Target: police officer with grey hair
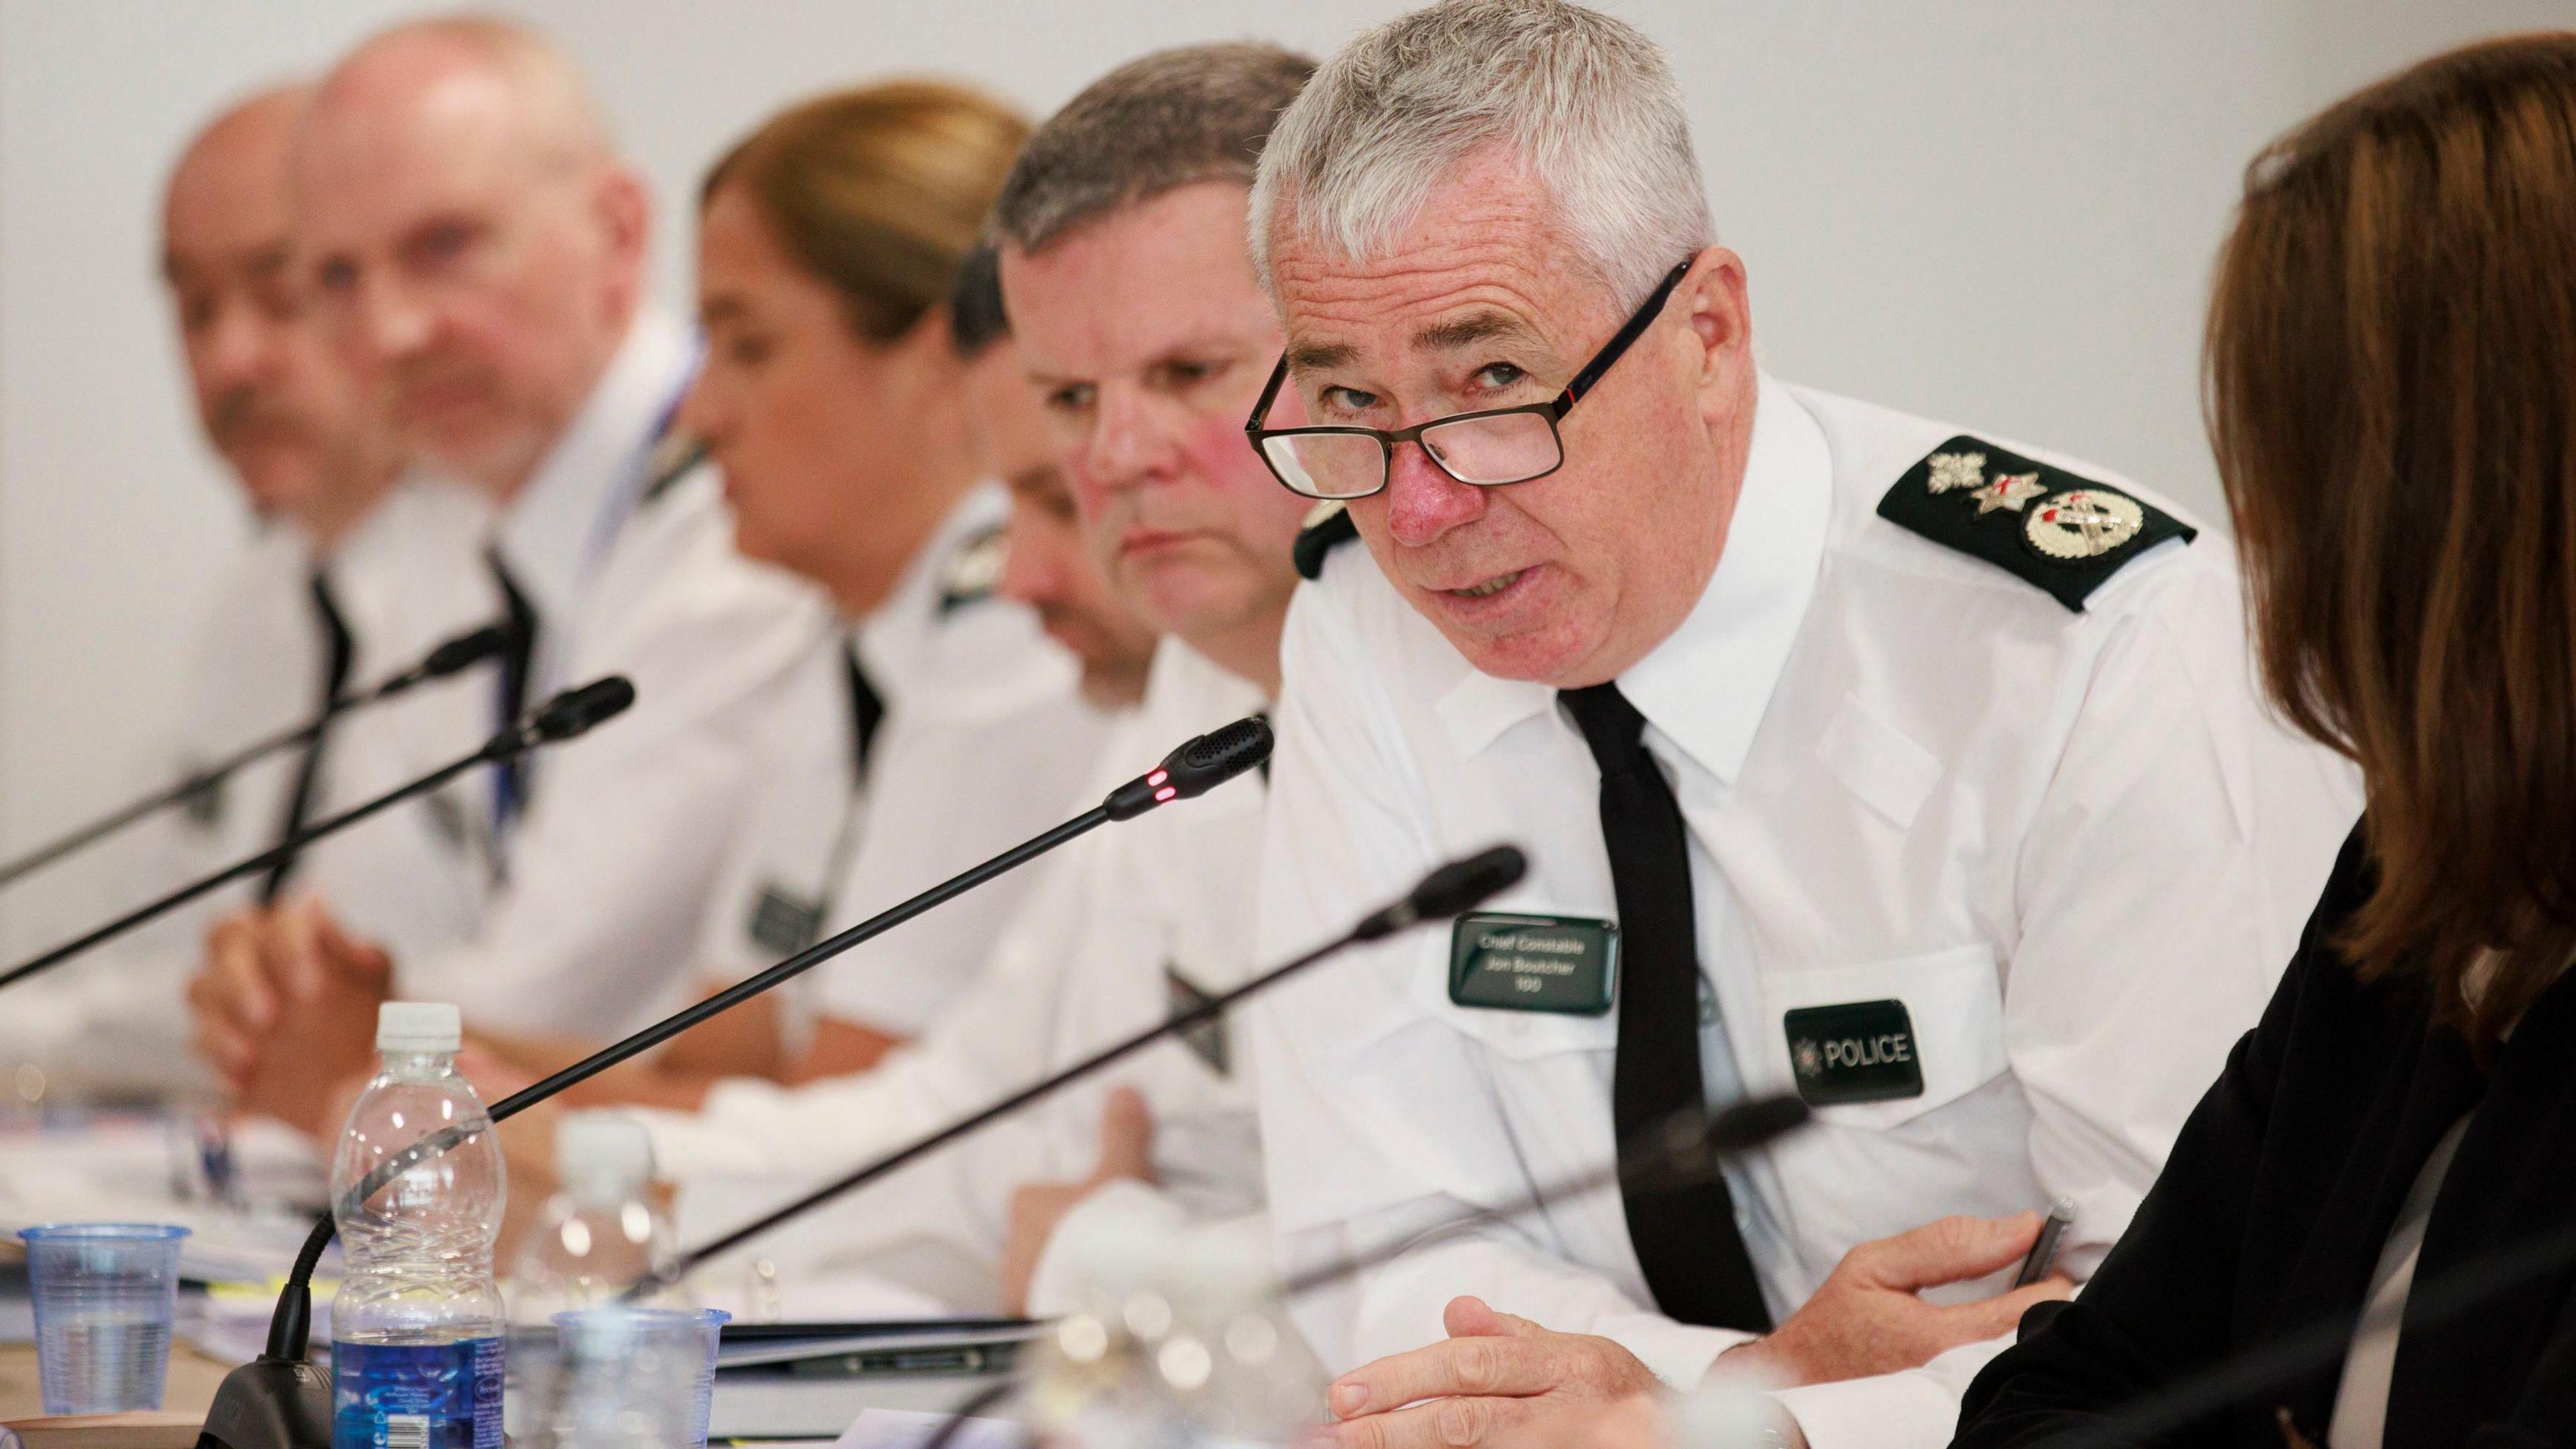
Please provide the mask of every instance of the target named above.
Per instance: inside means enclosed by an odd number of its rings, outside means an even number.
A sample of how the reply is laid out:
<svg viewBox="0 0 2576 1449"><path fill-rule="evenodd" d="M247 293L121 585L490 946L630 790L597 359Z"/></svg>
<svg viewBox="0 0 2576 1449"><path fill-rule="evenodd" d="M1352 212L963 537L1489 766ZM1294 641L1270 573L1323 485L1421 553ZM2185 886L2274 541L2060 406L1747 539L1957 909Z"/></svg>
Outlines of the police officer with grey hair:
<svg viewBox="0 0 2576 1449"><path fill-rule="evenodd" d="M1825 1443L1945 1443L1965 1384L2033 1301L2070 1292L2120 1233L2228 1045L2256 1018L2358 803L2342 762L2276 727L2250 689L2236 573L2187 515L2152 492L2064 454L1790 385L1757 366L1745 262L1715 241L1678 91L1663 55L1632 27L1561 0L1457 0L1362 34L1317 73L1264 152L1249 239L1285 325L1285 355L1248 427L1284 487L1345 508L1308 541L1317 571L1288 624L1261 934L1264 959L1302 947L1440 859L1505 838L1531 848L1530 878L1444 939L1392 941L1255 1011L1270 1201L1290 1269L1402 1245L1394 1258L1305 1311L1346 1445L1470 1444L1554 1408L1742 1370L1776 1387L1782 1437ZM1694 1185L1640 1180L1510 1221L1487 1214L1715 1101L1793 1090L1814 1108L1809 1128ZM2015 1287L2053 1201L2071 1210L2055 1274Z"/></svg>

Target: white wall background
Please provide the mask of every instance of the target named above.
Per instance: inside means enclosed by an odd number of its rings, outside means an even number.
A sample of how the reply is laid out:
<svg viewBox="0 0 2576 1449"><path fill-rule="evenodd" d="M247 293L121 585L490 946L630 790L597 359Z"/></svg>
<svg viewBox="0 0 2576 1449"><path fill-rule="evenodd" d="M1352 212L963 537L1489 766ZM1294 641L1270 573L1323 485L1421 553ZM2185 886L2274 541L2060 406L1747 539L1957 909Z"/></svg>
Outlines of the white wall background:
<svg viewBox="0 0 2576 1449"><path fill-rule="evenodd" d="M1748 258L1760 343L1783 375L2074 451L2151 483L2212 518L2220 510L2198 427L2194 386L2204 280L2245 160L2265 139L2338 92L2444 44L2497 30L2576 23L2576 0L1946 0L1606 0L1671 48L1688 94L1723 236ZM167 670L212 564L241 534L242 514L192 431L155 269L157 203L164 170L191 129L228 98L285 73L309 70L389 18L428 7L407 0L0 0L0 854L44 838L139 786L138 761L168 697ZM729 141L790 97L896 71L971 78L1042 113L1113 63L1160 44L1252 35L1323 51L1400 0L510 0L584 59L664 203L658 277L672 302L686 298L689 196L698 170ZM0 896L0 951L21 955L115 904L105 871L68 867Z"/></svg>

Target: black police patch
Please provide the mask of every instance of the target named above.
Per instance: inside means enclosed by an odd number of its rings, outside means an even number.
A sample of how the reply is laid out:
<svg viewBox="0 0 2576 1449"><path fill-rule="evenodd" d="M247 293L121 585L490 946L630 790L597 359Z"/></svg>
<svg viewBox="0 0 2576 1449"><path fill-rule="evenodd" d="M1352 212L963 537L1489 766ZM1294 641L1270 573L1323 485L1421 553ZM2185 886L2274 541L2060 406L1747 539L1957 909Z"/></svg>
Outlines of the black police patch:
<svg viewBox="0 0 2576 1449"><path fill-rule="evenodd" d="M1608 1012L1616 997L1619 934L1615 925L1590 919L1475 913L1460 917L1453 928L1449 989L1450 1001L1460 1006L1598 1016Z"/></svg>
<svg viewBox="0 0 2576 1449"><path fill-rule="evenodd" d="M1179 1040L1219 1077L1230 1076L1230 1042L1224 1017L1219 1015L1187 1028L1178 1033ZM1167 963L1166 974L1168 1011L1174 1015L1197 1009L1214 999L1214 995L1195 985L1174 966Z"/></svg>
<svg viewBox="0 0 2576 1449"><path fill-rule="evenodd" d="M1308 580L1318 579L1332 549L1357 539L1358 534L1345 506L1338 501L1325 501L1310 511L1292 546L1292 556L1297 572Z"/></svg>
<svg viewBox="0 0 2576 1449"><path fill-rule="evenodd" d="M1807 1103L1817 1106L1875 1102L1921 1096L1925 1086L1909 1012L1902 1001L1892 999L1795 1009L1784 1014L1784 1026L1798 1092Z"/></svg>
<svg viewBox="0 0 2576 1449"><path fill-rule="evenodd" d="M1967 435L1954 436L1908 470L1883 497L1876 510L1881 517L1939 543L1991 562L2042 588L2071 610L2081 611L2088 596L2134 558L2168 538L2194 539L2197 530L2134 496Z"/></svg>
<svg viewBox="0 0 2576 1449"><path fill-rule="evenodd" d="M210 832L220 825L225 811L226 799L226 777L219 775L200 775L190 781L180 798L183 816L197 830Z"/></svg>
<svg viewBox="0 0 2576 1449"><path fill-rule="evenodd" d="M777 955L790 955L803 950L817 939L822 917L821 904L799 898L783 887L773 884L760 893L747 926L749 936L759 946Z"/></svg>

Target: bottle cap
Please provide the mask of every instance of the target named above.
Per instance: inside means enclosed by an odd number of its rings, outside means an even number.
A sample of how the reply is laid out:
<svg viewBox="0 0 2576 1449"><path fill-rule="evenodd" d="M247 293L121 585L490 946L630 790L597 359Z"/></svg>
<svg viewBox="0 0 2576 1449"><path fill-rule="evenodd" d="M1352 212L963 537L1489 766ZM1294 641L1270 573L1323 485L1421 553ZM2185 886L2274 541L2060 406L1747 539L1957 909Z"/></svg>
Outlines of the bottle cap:
<svg viewBox="0 0 2576 1449"><path fill-rule="evenodd" d="M461 1046L461 1011L455 1004L427 1002L388 1001L380 1004L376 1048L381 1053L455 1053Z"/></svg>
<svg viewBox="0 0 2576 1449"><path fill-rule="evenodd" d="M622 1199L642 1189L653 1176L654 1162L650 1136L643 1124L632 1116L612 1111L586 1111L567 1114L558 1124L556 1144L557 1174L568 1190L585 1190Z"/></svg>

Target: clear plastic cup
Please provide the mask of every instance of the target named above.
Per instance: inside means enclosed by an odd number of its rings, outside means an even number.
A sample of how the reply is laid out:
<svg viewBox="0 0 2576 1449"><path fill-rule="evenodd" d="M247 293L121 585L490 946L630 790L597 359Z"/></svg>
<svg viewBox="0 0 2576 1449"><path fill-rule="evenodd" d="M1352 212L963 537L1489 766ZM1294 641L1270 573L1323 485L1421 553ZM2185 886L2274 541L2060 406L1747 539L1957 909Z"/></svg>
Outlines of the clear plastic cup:
<svg viewBox="0 0 2576 1449"><path fill-rule="evenodd" d="M697 1312L703 1335L704 1358L695 1383L693 1434L688 1449L706 1449L711 1419L712 1395L723 1326L731 1317L730 1313L716 1309L705 1309Z"/></svg>
<svg viewBox="0 0 2576 1449"><path fill-rule="evenodd" d="M648 1308L614 1305L555 1314L558 1356L552 1412L546 1414L537 1440L567 1449L588 1449L591 1445L666 1446L670 1449L703 1449L707 1438L717 1343L729 1315L721 1311Z"/></svg>
<svg viewBox="0 0 2576 1449"><path fill-rule="evenodd" d="M19 1231L27 1253L36 1329L42 1406L48 1416L158 1409L162 1403L175 1305L178 1260L186 1227L105 1223L40 1225Z"/></svg>

